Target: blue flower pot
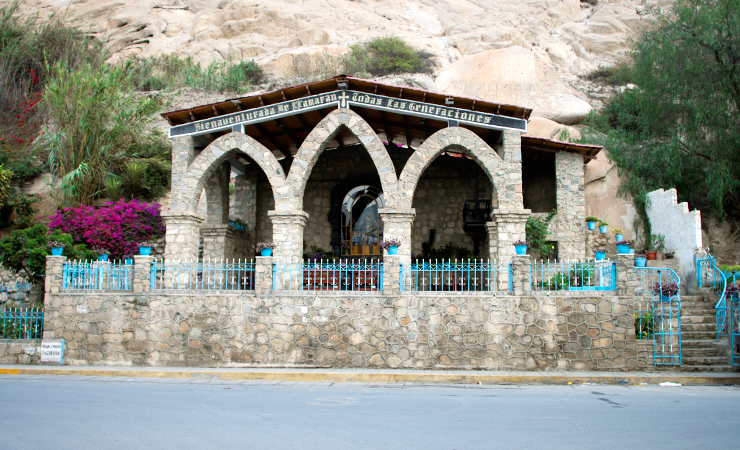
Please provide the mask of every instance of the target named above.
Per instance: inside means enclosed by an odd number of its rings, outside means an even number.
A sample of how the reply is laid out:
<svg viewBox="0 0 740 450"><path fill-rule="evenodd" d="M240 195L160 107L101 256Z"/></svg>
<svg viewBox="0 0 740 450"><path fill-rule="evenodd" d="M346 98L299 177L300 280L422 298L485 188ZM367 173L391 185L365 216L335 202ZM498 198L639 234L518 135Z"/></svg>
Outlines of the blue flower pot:
<svg viewBox="0 0 740 450"><path fill-rule="evenodd" d="M140 255L148 256L151 255L151 247L147 246L139 246L139 249Z"/></svg>
<svg viewBox="0 0 740 450"><path fill-rule="evenodd" d="M629 245L617 245L617 250L619 254L628 254L629 252Z"/></svg>
<svg viewBox="0 0 740 450"><path fill-rule="evenodd" d="M624 237L623 235L619 234L618 233L615 237L617 242L622 241Z"/></svg>
<svg viewBox="0 0 740 450"><path fill-rule="evenodd" d="M390 246L388 249L388 255L397 255L398 253L398 246Z"/></svg>
<svg viewBox="0 0 740 450"><path fill-rule="evenodd" d="M54 256L62 256L63 250L65 248L61 247L53 247L55 248L51 248L51 255Z"/></svg>
<svg viewBox="0 0 740 450"><path fill-rule="evenodd" d="M644 257L636 257L635 259L635 263L636 267L645 267L646 265L646 258Z"/></svg>
<svg viewBox="0 0 740 450"><path fill-rule="evenodd" d="M663 302L669 302L671 301L671 297L666 295L660 295L660 301Z"/></svg>
<svg viewBox="0 0 740 450"><path fill-rule="evenodd" d="M635 250L634 248L630 248L629 250L629 254L635 254Z"/></svg>
<svg viewBox="0 0 740 450"><path fill-rule="evenodd" d="M591 230L595 230L596 226L596 222L594 221L589 221L588 224L588 229Z"/></svg>
<svg viewBox="0 0 740 450"><path fill-rule="evenodd" d="M606 253L604 252L595 252L594 251L596 260L604 260L606 255Z"/></svg>
<svg viewBox="0 0 740 450"><path fill-rule="evenodd" d="M527 246L525 245L515 245L516 256L517 255L525 255L527 250Z"/></svg>
<svg viewBox="0 0 740 450"><path fill-rule="evenodd" d="M600 233L604 234L608 233L607 232L608 227L606 226L601 226L599 227Z"/></svg>
<svg viewBox="0 0 740 450"><path fill-rule="evenodd" d="M272 256L272 250L271 248L261 249L261 256Z"/></svg>
<svg viewBox="0 0 740 450"><path fill-rule="evenodd" d="M107 261L109 255L107 254L103 254L105 255L99 255L98 257L98 261Z"/></svg>

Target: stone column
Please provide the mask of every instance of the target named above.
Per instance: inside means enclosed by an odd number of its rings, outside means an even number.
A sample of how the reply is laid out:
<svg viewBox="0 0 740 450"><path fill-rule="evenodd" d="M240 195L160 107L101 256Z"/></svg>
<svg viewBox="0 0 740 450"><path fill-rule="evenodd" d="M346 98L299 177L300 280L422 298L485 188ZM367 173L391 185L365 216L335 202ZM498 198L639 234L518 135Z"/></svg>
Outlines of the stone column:
<svg viewBox="0 0 740 450"><path fill-rule="evenodd" d="M200 225L204 218L199 214L192 212L181 212L163 211L162 215L166 228L165 242L166 241L164 258L168 260L197 260L200 237Z"/></svg>
<svg viewBox="0 0 740 450"><path fill-rule="evenodd" d="M304 228L308 218L308 214L302 211L274 211L268 211L268 217L271 219L273 228L273 242L277 244L277 248L273 252L274 256L287 259L296 260L301 260L303 253L303 244Z"/></svg>
<svg viewBox="0 0 740 450"><path fill-rule="evenodd" d="M411 231L415 213L415 209L401 210L396 210L384 208L379 210L379 214L383 224L383 240L394 238L400 240L402 245L399 247L398 252L399 263L405 265L411 263ZM384 251L384 257L388 256L386 251Z"/></svg>
<svg viewBox="0 0 740 450"><path fill-rule="evenodd" d="M190 164L193 160L195 156L195 150L193 138L185 135L184 137L177 137L172 139L172 156L171 183L172 189L170 207L172 211L183 210L186 206L182 199L179 187L186 186L184 177Z"/></svg>
<svg viewBox="0 0 740 450"><path fill-rule="evenodd" d="M151 285L151 265L153 261L153 257L148 255L135 255L134 258L135 263L133 276L132 287L134 293L140 293L149 292Z"/></svg>
<svg viewBox="0 0 740 450"><path fill-rule="evenodd" d="M530 255L514 255L511 260L513 265L513 279L514 295L521 296L527 292L531 291L530 276Z"/></svg>
<svg viewBox="0 0 740 450"><path fill-rule="evenodd" d="M400 257L397 255L384 255L383 264L383 294L397 295L400 291Z"/></svg>
<svg viewBox="0 0 740 450"><path fill-rule="evenodd" d="M225 224L215 224L207 223L201 228L201 232L203 239L203 260L219 260L234 259L234 254L235 242L237 231L231 227Z"/></svg>
<svg viewBox="0 0 740 450"><path fill-rule="evenodd" d="M585 230L584 229L586 213L584 186L584 167L582 155L565 152L560 152L555 155L556 187L556 197L558 214L554 216L550 224L551 238L558 242L558 259L580 259L586 256Z"/></svg>
<svg viewBox="0 0 740 450"><path fill-rule="evenodd" d="M521 162L521 132L517 130L503 130L503 146L500 155L504 161Z"/></svg>
<svg viewBox="0 0 740 450"><path fill-rule="evenodd" d="M617 296L635 296L635 281L636 283L634 264L635 259L633 254L618 254L616 257L616 280Z"/></svg>
<svg viewBox="0 0 740 450"><path fill-rule="evenodd" d="M492 214L493 222L486 223L489 231L489 238L491 259L505 262L510 261L515 254L515 251L513 243L518 240L525 240L526 236L525 228L527 220L532 211L528 209L506 209L498 208ZM495 238L491 235L495 233Z"/></svg>
<svg viewBox="0 0 740 450"><path fill-rule="evenodd" d="M238 175L235 179L235 192L229 204L230 209L229 214L229 218L237 218L245 222L246 226L246 230L242 231L238 230L234 235L234 251L233 258L252 259L255 253L255 248L257 213L257 178L255 169L247 166L245 175Z"/></svg>
<svg viewBox="0 0 740 450"><path fill-rule="evenodd" d="M46 258L45 285L45 293L50 294L56 294L62 289L63 283L63 268L64 264L67 260L67 257L63 256L55 256L47 255Z"/></svg>
<svg viewBox="0 0 740 450"><path fill-rule="evenodd" d="M270 257L257 256L255 264L255 294L260 295L269 295L272 293L273 281L273 257L269 256Z"/></svg>
<svg viewBox="0 0 740 450"><path fill-rule="evenodd" d="M229 187L230 167L229 163L224 163L211 174L204 186L206 194L207 210L206 222L210 224L226 224L228 221L229 207L229 195L228 191Z"/></svg>

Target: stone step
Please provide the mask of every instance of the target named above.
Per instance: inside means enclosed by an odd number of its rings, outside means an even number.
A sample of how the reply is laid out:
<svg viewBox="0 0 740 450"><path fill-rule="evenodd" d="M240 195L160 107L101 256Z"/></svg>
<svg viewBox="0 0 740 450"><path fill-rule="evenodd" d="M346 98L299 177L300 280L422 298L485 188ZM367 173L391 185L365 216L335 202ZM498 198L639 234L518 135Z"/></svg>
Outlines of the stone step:
<svg viewBox="0 0 740 450"><path fill-rule="evenodd" d="M719 341L715 338L711 339L682 339L681 344L683 348L711 348L709 347L715 348Z"/></svg>
<svg viewBox="0 0 740 450"><path fill-rule="evenodd" d="M682 320L681 324L681 328L682 332L686 331L689 332L693 331L700 332L698 331L707 332L716 332L716 322L704 323L688 323Z"/></svg>
<svg viewBox="0 0 740 450"><path fill-rule="evenodd" d="M697 302L701 303L705 302L709 300L707 296L701 295L681 295L681 300L683 305L684 302Z"/></svg>
<svg viewBox="0 0 740 450"><path fill-rule="evenodd" d="M723 356L682 356L683 364L688 365L700 366L701 365L711 366L718 365L728 365L730 361L729 357Z"/></svg>
<svg viewBox="0 0 740 450"><path fill-rule="evenodd" d="M707 347L703 348L692 348L684 346L682 341L682 355L684 358L691 357L717 357L721 356L716 348L711 348Z"/></svg>
<svg viewBox="0 0 740 450"><path fill-rule="evenodd" d="M712 314L711 316L707 315L697 315L691 314L693 315L682 315L681 318L682 325L692 323L714 323L716 326L716 316Z"/></svg>
<svg viewBox="0 0 740 450"><path fill-rule="evenodd" d="M715 308L707 309L702 308L692 309L688 309L682 308L681 313L681 317L692 316L696 316L709 317L716 318L716 312Z"/></svg>
<svg viewBox="0 0 740 450"><path fill-rule="evenodd" d="M679 365L678 370L688 372L716 372L735 373L735 369L733 366L725 364L726 365L714 365L710 366L698 365L692 365L684 364L680 366Z"/></svg>
<svg viewBox="0 0 740 450"><path fill-rule="evenodd" d="M716 331L712 332L706 331L694 331L682 330L681 335L682 340L717 340L717 335Z"/></svg>

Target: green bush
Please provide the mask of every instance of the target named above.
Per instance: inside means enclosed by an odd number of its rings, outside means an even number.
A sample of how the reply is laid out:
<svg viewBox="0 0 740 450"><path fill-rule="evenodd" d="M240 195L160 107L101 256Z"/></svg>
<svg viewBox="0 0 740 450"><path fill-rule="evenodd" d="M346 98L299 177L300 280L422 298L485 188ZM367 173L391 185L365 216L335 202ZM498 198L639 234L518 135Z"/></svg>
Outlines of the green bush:
<svg viewBox="0 0 740 450"><path fill-rule="evenodd" d="M557 214L557 210L553 209L545 218L530 216L527 221L525 227L526 240L530 249L539 252L541 258L548 258L552 253L553 249L552 245L548 243L548 239L549 235L548 226L553 217Z"/></svg>
<svg viewBox="0 0 740 450"><path fill-rule="evenodd" d="M404 73L432 73L434 65L433 55L427 52L417 51L410 45L400 38L388 36L377 38L367 43L353 46L343 62L346 75L362 75L366 73L375 76L381 76Z"/></svg>

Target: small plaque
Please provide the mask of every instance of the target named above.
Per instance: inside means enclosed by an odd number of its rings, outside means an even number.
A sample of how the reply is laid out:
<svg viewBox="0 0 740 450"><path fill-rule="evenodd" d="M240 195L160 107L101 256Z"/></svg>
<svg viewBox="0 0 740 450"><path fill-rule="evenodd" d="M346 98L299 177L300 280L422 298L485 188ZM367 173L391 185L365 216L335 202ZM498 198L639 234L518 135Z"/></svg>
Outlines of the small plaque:
<svg viewBox="0 0 740 450"><path fill-rule="evenodd" d="M86 304L79 304L81 305L77 305L77 313L80 314L87 314L88 312L88 308Z"/></svg>
<svg viewBox="0 0 740 450"><path fill-rule="evenodd" d="M47 362L63 364L64 343L63 339L54 340L50 339L43 339L42 342L40 358L40 362Z"/></svg>

